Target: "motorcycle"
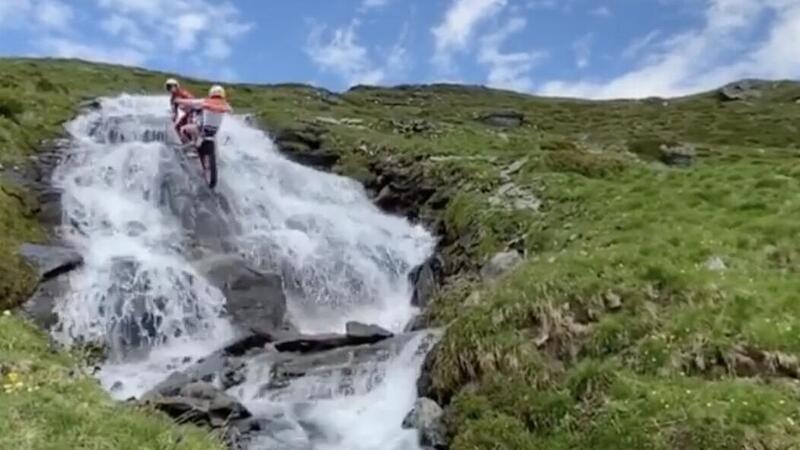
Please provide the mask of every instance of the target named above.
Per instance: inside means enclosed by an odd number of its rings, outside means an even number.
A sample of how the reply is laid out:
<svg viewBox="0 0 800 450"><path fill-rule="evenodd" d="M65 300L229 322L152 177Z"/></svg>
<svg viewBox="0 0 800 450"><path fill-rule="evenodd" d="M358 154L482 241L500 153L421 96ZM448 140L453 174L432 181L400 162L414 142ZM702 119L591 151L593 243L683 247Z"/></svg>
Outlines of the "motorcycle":
<svg viewBox="0 0 800 450"><path fill-rule="evenodd" d="M167 127L172 128L173 132L168 134L176 137L177 142L174 144L181 153L185 155L190 150L194 150L198 156L200 161L204 180L210 189L214 189L217 183L217 171L216 142L214 130L209 129L198 124L198 114L193 114L187 123L192 123L200 125L200 136L197 140L189 142L185 142L186 137L180 135L180 131L174 128L174 124L169 123Z"/></svg>

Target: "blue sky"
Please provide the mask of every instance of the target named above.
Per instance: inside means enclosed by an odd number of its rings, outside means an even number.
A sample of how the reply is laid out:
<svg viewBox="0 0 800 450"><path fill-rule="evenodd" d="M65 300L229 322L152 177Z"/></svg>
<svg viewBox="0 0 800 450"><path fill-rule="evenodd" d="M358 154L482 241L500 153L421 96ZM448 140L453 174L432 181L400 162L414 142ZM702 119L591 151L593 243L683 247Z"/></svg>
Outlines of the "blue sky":
<svg viewBox="0 0 800 450"><path fill-rule="evenodd" d="M0 0L0 55L75 57L149 67L227 81L270 82L306 82L338 90L360 83L375 84L423 83L443 81L479 84L539 94L601 98L683 94L708 89L742 77L800 78L800 0L239 0Z"/></svg>

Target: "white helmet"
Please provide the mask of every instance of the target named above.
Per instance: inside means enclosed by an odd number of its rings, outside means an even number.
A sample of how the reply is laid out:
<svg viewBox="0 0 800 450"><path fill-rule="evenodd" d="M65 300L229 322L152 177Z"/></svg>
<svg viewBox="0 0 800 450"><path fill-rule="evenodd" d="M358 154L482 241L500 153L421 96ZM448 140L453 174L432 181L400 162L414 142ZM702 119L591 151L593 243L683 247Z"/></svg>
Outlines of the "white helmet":
<svg viewBox="0 0 800 450"><path fill-rule="evenodd" d="M209 97L218 97L225 98L226 95L223 87L219 85L213 85L209 90Z"/></svg>
<svg viewBox="0 0 800 450"><path fill-rule="evenodd" d="M165 88L168 90L170 90L173 86L177 88L180 86L177 80L173 78L170 78L166 80L165 84Z"/></svg>

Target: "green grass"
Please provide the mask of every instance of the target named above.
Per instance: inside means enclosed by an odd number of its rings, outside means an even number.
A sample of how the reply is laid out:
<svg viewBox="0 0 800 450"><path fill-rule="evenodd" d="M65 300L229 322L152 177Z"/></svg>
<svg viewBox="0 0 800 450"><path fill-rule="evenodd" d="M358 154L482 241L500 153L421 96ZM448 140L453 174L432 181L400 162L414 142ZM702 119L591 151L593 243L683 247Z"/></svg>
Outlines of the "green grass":
<svg viewBox="0 0 800 450"><path fill-rule="evenodd" d="M454 449L799 449L800 307L800 196L800 128L796 124L800 83L777 82L752 102L721 103L714 92L667 100L595 102L539 98L480 88L441 85L392 89L361 88L336 95L301 85L233 86L229 89L235 109L250 112L273 134L291 130L340 155L335 171L380 186L375 171L388 171L436 192L419 209L419 216L440 228L447 281L428 312L430 322L449 326L434 360L434 392L448 405L448 426ZM81 100L112 92L160 91L165 74L69 61L0 60L0 161L23 161L43 139L55 136ZM12 253L18 242L40 238L26 215L30 205L0 191L0 267L15 275L0 277L0 289L6 305L16 305L30 286ZM511 247L527 252L522 266L491 284L482 284L477 271L494 253ZM509 181L542 201L540 210L517 210L490 201ZM696 149L695 165L681 169L662 165L662 145L689 144ZM513 109L526 115L526 124L517 128L494 128L479 121L488 112ZM101 420L93 436L111 440ZM527 160L515 173L504 173L513 162ZM188 84L199 93L208 83L193 81ZM48 422L47 415L28 420ZM724 271L712 267L722 260Z"/></svg>
<svg viewBox="0 0 800 450"><path fill-rule="evenodd" d="M156 412L118 405L108 398L96 381L82 374L76 361L67 355L54 353L41 333L12 316L2 316L0 320L0 409L0 448L24 450L66 449L151 450L181 450L222 449L221 443L195 427L180 427L171 425L168 418Z"/></svg>

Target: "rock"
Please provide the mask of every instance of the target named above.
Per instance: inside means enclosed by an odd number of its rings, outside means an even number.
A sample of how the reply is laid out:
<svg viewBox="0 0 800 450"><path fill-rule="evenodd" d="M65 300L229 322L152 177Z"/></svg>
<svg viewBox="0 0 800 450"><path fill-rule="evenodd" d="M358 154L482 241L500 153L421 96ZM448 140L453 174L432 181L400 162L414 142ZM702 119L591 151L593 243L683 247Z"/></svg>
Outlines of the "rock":
<svg viewBox="0 0 800 450"><path fill-rule="evenodd" d="M371 344L336 348L324 351L305 353L280 353L276 355L267 353L263 357L269 359L270 375L264 379L269 381L263 385L260 393L266 400L279 401L287 397L296 398L300 396L308 400L327 399L341 395L352 395L354 390L368 388L382 381L385 373L378 369L379 363L384 363L404 350L405 346L420 334L435 336L434 332L423 331L399 335ZM295 387L293 383L302 377L302 383Z"/></svg>
<svg viewBox="0 0 800 450"><path fill-rule="evenodd" d="M283 281L280 275L260 272L252 268L243 260L235 256L222 256L208 259L200 263L203 272L212 284L216 286L223 292L227 299L226 308L229 315L233 318L234 324L241 328L257 334L273 336L278 332L287 328L286 317L286 299L283 286Z"/></svg>
<svg viewBox="0 0 800 450"><path fill-rule="evenodd" d="M148 399L147 403L151 404L158 409L183 422L189 422L214 428L220 428L226 426L231 422L252 417L250 412L233 398L222 392L211 384L201 382L188 384L182 387L176 396L165 397L161 396Z"/></svg>
<svg viewBox="0 0 800 450"><path fill-rule="evenodd" d="M172 397L180 395L180 393L184 386L192 383L193 381L187 374L180 372L173 372L168 378L161 382L141 397L144 401L161 397Z"/></svg>
<svg viewBox="0 0 800 450"><path fill-rule="evenodd" d="M83 257L76 251L65 247L31 244L25 244L20 247L20 254L37 270L41 280L47 280L71 271L79 267L83 264Z"/></svg>
<svg viewBox="0 0 800 450"><path fill-rule="evenodd" d="M281 152L293 161L308 166L323 170L329 170L340 160L340 155L336 152L328 148L323 148L324 135L328 132L325 129L317 126L308 126L304 128L293 128L281 130L274 138Z"/></svg>
<svg viewBox="0 0 800 450"><path fill-rule="evenodd" d="M762 93L761 89L770 83L766 81L747 79L734 82L722 87L719 92L721 100L726 101L735 101L752 99L761 97L763 93Z"/></svg>
<svg viewBox="0 0 800 450"><path fill-rule="evenodd" d="M508 168L504 169L501 173L502 178L506 179L518 172L523 167L528 163L529 159L528 157L525 157L519 160L518 160L511 164Z"/></svg>
<svg viewBox="0 0 800 450"><path fill-rule="evenodd" d="M505 128L514 128L519 127L525 122L525 115L522 113L514 111L497 111L480 116L479 120L487 125Z"/></svg>
<svg viewBox="0 0 800 450"><path fill-rule="evenodd" d="M58 323L59 318L55 310L55 300L61 298L68 292L70 287L68 279L64 277L55 277L40 283L34 293L21 308L23 315L40 327L48 331Z"/></svg>
<svg viewBox="0 0 800 450"><path fill-rule="evenodd" d="M369 330L376 332L371 334L340 335L334 334L306 335L295 338L276 342L272 345L277 351L282 352L310 353L321 352L339 348L357 346L376 343L386 339L393 335L379 327L374 328ZM352 331L369 331L365 328Z"/></svg>
<svg viewBox="0 0 800 450"><path fill-rule="evenodd" d="M518 252L514 251L510 251L496 254L480 271L481 277L486 281L491 281L496 279L502 275L514 269L522 262L522 258Z"/></svg>
<svg viewBox="0 0 800 450"><path fill-rule="evenodd" d="M422 397L439 398L435 393L432 375L433 368L435 361L435 356L438 349L438 344L436 344L427 354L423 362L420 373L416 383L417 390L417 394Z"/></svg>
<svg viewBox="0 0 800 450"><path fill-rule="evenodd" d="M423 264L414 269L409 275L410 280L414 287L411 303L418 308L425 308L438 289L442 267L442 262L440 256L434 255Z"/></svg>
<svg viewBox="0 0 800 450"><path fill-rule="evenodd" d="M443 449L447 448L446 431L443 420L443 411L441 407L432 400L427 398L419 398L415 403L414 407L404 420L401 426L406 429L416 429L419 434L419 443L423 446L427 446L436 449Z"/></svg>
<svg viewBox="0 0 800 450"><path fill-rule="evenodd" d="M723 260L718 256L713 256L706 261L705 266L708 270L712 271L719 272L727 270L727 266Z"/></svg>
<svg viewBox="0 0 800 450"><path fill-rule="evenodd" d="M179 220L189 239L197 245L219 253L231 251L234 247L229 241L238 231L236 223L230 218L228 201L218 192L211 192L204 183L198 183L196 176L199 163L171 154L169 158L162 159L159 166L160 178L157 195L159 207Z"/></svg>
<svg viewBox="0 0 800 450"><path fill-rule="evenodd" d="M695 159L696 151L692 145L682 145L669 146L662 145L659 154L659 160L666 165L680 167L688 167L692 165Z"/></svg>
<svg viewBox="0 0 800 450"><path fill-rule="evenodd" d="M62 224L63 214L61 198L62 193L59 189L53 188L49 188L39 193L37 198L39 207L38 216L40 222L44 225L54 227Z"/></svg>
<svg viewBox="0 0 800 450"><path fill-rule="evenodd" d="M369 325L358 322L352 321L346 323L346 336L354 338L390 338L394 334L376 325Z"/></svg>
<svg viewBox="0 0 800 450"><path fill-rule="evenodd" d="M604 296L605 305L608 309L612 311L616 311L622 308L622 299L619 295L614 292L608 291Z"/></svg>
<svg viewBox="0 0 800 450"><path fill-rule="evenodd" d="M518 186L512 182L507 182L500 186L496 192L488 199L490 204L496 207L503 208L507 210L526 210L537 211L542 207L542 202L533 194L525 189Z"/></svg>

